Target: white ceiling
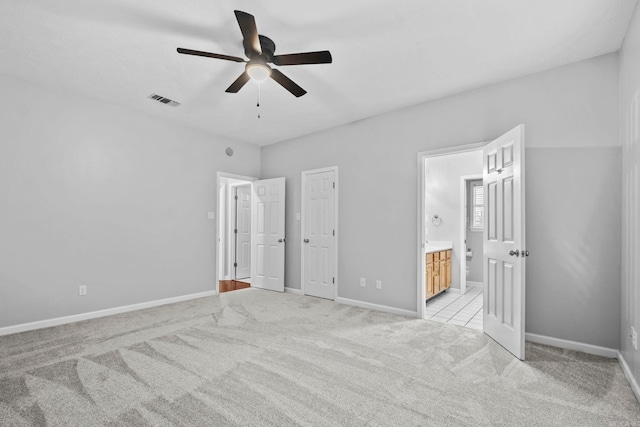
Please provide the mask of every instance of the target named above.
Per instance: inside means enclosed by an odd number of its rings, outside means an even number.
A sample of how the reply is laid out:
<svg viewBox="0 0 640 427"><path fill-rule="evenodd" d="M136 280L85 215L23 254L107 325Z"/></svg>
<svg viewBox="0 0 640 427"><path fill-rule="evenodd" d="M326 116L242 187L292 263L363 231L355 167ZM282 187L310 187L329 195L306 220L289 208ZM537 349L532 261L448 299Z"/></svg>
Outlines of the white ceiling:
<svg viewBox="0 0 640 427"><path fill-rule="evenodd" d="M292 138L430 100L615 51L620 48L637 0L376 0L320 1L272 0L0 0L0 73L56 90L75 93L170 120L232 140L264 145ZM258 31L276 41L276 54L331 50L333 64L278 67L281 71L309 92L299 99L271 80L261 85L261 119L257 119L257 84L250 82L237 95L224 92L244 69L241 63L178 54L175 48L180 47L244 57L241 34L233 12L235 8L255 15ZM153 92L183 103L173 108L146 98Z"/></svg>

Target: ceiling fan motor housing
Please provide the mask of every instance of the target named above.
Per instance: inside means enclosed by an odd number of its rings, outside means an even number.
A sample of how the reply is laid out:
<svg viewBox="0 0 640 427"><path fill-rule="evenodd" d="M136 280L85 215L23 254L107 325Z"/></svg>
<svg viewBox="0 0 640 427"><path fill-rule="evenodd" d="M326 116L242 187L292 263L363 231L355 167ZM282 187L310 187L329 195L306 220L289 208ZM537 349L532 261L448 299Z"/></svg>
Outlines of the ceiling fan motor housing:
<svg viewBox="0 0 640 427"><path fill-rule="evenodd" d="M259 39L260 45L262 52L260 56L264 57L265 62L273 62L273 56L275 52L276 46L274 42L269 38L262 35L258 35ZM245 44L245 55L252 60L256 57L255 53L250 47L248 48Z"/></svg>

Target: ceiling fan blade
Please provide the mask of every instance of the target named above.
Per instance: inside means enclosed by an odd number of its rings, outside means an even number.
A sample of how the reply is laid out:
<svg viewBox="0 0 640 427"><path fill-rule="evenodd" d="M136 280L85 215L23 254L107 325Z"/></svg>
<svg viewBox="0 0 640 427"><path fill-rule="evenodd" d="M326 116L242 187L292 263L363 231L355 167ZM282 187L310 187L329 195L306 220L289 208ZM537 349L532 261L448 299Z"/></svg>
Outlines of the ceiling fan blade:
<svg viewBox="0 0 640 427"><path fill-rule="evenodd" d="M243 59L238 57L220 54L213 53L194 50L181 48L177 48L177 52L183 54L193 55L198 56L207 57L226 60L237 62L247 62Z"/></svg>
<svg viewBox="0 0 640 427"><path fill-rule="evenodd" d="M235 10L234 12L243 36L243 43L245 50L245 52L250 59L253 53L254 54L258 55L262 53L261 46L259 41L258 32L254 16L243 11Z"/></svg>
<svg viewBox="0 0 640 427"><path fill-rule="evenodd" d="M332 63L332 57L330 51L322 51L301 53L278 55L273 56L273 64L280 66L292 65L313 64Z"/></svg>
<svg viewBox="0 0 640 427"><path fill-rule="evenodd" d="M225 92L232 93L237 93L250 79L250 77L246 71L245 71L227 88Z"/></svg>
<svg viewBox="0 0 640 427"><path fill-rule="evenodd" d="M286 76L277 69L271 69L271 78L281 85L295 96L298 97L305 95L307 92Z"/></svg>

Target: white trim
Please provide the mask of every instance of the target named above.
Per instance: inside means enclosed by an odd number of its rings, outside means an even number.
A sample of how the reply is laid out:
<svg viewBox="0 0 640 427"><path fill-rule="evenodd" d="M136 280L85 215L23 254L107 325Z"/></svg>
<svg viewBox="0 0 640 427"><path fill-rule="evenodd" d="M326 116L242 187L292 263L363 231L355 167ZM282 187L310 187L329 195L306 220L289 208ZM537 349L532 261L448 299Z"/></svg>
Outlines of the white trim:
<svg viewBox="0 0 640 427"><path fill-rule="evenodd" d="M525 336L526 341L547 345L564 349L572 350L608 358L618 358L618 350L584 343L567 340L530 333L526 333Z"/></svg>
<svg viewBox="0 0 640 427"><path fill-rule="evenodd" d="M467 287L466 272L466 266L467 262L466 258L466 235L467 231L466 222L468 209L467 202L468 198L467 189L467 181L482 180L483 176L482 173L478 174L464 175L460 176L461 183L460 198L460 242L459 261L460 271L459 276L460 278L459 283L461 294L466 294Z"/></svg>
<svg viewBox="0 0 640 427"><path fill-rule="evenodd" d="M67 316L39 321L0 328L0 336L39 329L71 323L118 314L128 312L139 310L205 297L216 295L217 291L208 291L204 292L157 300L106 309L90 312Z"/></svg>
<svg viewBox="0 0 640 427"><path fill-rule="evenodd" d="M638 383L634 377L631 370L623 356L621 352L617 351L617 357L618 361L627 379L632 390L635 395L637 400L640 402L640 387Z"/></svg>
<svg viewBox="0 0 640 427"><path fill-rule="evenodd" d="M413 317L419 317L417 312L397 308L384 305L380 305L346 298L340 297L336 297L335 302L342 304L363 308L371 310L385 312L402 316Z"/></svg>
<svg viewBox="0 0 640 427"><path fill-rule="evenodd" d="M284 290L285 293L290 293L298 295L303 295L303 294L302 290L294 288L289 287L285 287Z"/></svg>
<svg viewBox="0 0 640 427"><path fill-rule="evenodd" d="M335 232L333 270L335 282L333 288L333 294L332 299L336 300L338 297L339 276L338 271L338 248L339 230L338 223L339 187L338 166L333 166L329 167L321 168L301 172L301 229L301 244L300 248L301 252L301 294L305 295L305 247L303 242L305 226L305 217L306 209L305 205L306 187L306 178L310 175L327 172L333 172L335 185L334 200L334 226Z"/></svg>
<svg viewBox="0 0 640 427"><path fill-rule="evenodd" d="M425 284L425 271L426 267L425 260L425 225L426 199L425 195L426 185L426 176L425 159L429 157L433 157L479 150L492 141L481 142L431 150L417 153L417 170L418 174L417 179L417 223L417 247L416 251L417 255L417 314L419 318L425 318L426 305Z"/></svg>
<svg viewBox="0 0 640 427"><path fill-rule="evenodd" d="M479 287L483 286L483 284L482 282L472 281L467 281L467 284L470 286L481 286Z"/></svg>

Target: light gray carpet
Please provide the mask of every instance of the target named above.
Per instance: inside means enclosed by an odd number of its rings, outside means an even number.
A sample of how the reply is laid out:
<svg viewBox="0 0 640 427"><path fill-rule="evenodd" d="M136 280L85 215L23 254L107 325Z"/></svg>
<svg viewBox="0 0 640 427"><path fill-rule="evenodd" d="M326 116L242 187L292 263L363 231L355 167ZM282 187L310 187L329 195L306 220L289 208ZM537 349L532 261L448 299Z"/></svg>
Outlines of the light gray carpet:
<svg viewBox="0 0 640 427"><path fill-rule="evenodd" d="M520 362L482 333L460 327L365 310L315 298L247 289L216 296L0 338L0 426L160 426L289 425L408 426L412 425L603 426L640 425L640 407L616 361L527 343L527 362Z"/></svg>

